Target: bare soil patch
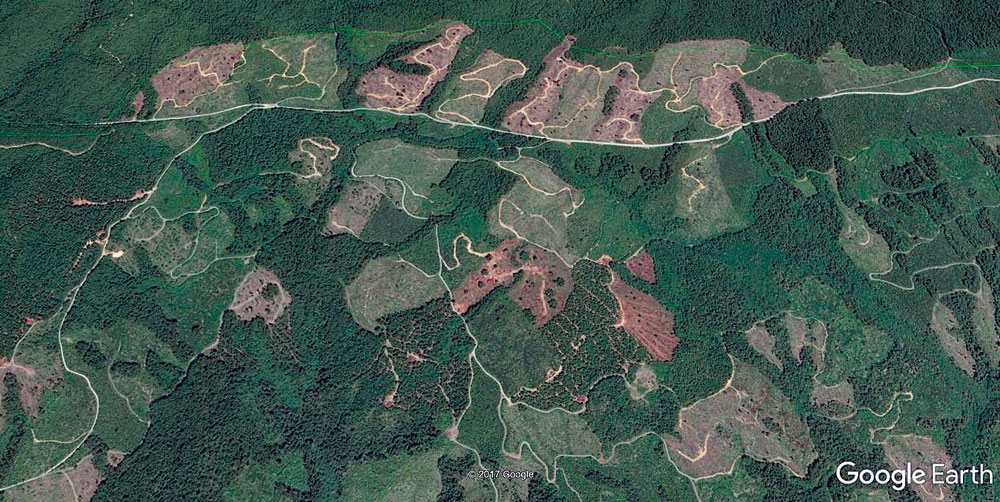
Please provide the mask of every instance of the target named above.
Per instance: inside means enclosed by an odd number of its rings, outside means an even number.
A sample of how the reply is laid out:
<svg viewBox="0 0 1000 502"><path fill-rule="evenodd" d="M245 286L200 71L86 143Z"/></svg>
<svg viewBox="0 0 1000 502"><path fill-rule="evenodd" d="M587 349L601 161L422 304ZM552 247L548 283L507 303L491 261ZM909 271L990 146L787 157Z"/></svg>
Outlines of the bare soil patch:
<svg viewBox="0 0 1000 502"><path fill-rule="evenodd" d="M135 96L131 104L133 108L133 115L128 119L133 121L137 120L140 112L145 103L145 94L141 89Z"/></svg>
<svg viewBox="0 0 1000 502"><path fill-rule="evenodd" d="M634 376L633 383L636 387L641 387L649 391L654 390L658 388L658 380L655 372L646 364L640 364Z"/></svg>
<svg viewBox="0 0 1000 502"><path fill-rule="evenodd" d="M575 37L567 36L560 44L546 55L543 60L545 67L536 84L528 93L525 100L516 103L512 105L504 122L504 127L514 132L527 134L536 132L552 114L559 103L561 89L565 84L564 72L576 67L564 56L575 41Z"/></svg>
<svg viewBox="0 0 1000 502"><path fill-rule="evenodd" d="M644 398L647 393L656 391L659 387L658 383L658 379L655 372L646 364L640 364L636 370L631 383L627 386L631 399L638 400Z"/></svg>
<svg viewBox="0 0 1000 502"><path fill-rule="evenodd" d="M748 85L745 81L741 80L740 85L749 100L754 113L754 120L766 120L781 112L785 108L791 104L784 101L774 93L759 90Z"/></svg>
<svg viewBox="0 0 1000 502"><path fill-rule="evenodd" d="M63 380L63 371L61 363L57 360L53 360L51 365L41 368L14 362L10 362L4 357L0 357L0 381L6 374L12 374L19 383L20 389L18 396L22 410L33 419L38 418L41 408L41 401L45 391L54 387ZM4 390L0 385L0 402L3 398ZM0 408L0 426L3 422L3 412Z"/></svg>
<svg viewBox="0 0 1000 502"><path fill-rule="evenodd" d="M79 502L89 502L94 496L102 479L100 473L95 466L93 454L85 457L71 469L66 473L72 482Z"/></svg>
<svg viewBox="0 0 1000 502"><path fill-rule="evenodd" d="M885 440L883 447L887 463L894 469L905 469L907 463L911 463L914 469L921 469L928 473L932 471L933 464L943 464L947 470L952 468L952 461L943 448L939 446L929 437L914 435L889 435ZM949 500L955 500L955 496L947 486L931 484L928 479L924 484L910 484L909 488L922 500L926 502L937 502Z"/></svg>
<svg viewBox="0 0 1000 502"><path fill-rule="evenodd" d="M666 441L668 445L675 453L672 458L679 469L687 475L697 479L728 472L741 453L733 441L723 436L720 432L731 429L736 425L731 418L741 409L742 405L739 393L731 387L727 387L718 393L697 403L690 408L680 412L676 430L678 438L668 437Z"/></svg>
<svg viewBox="0 0 1000 502"><path fill-rule="evenodd" d="M4 492L4 501L21 502L54 501L67 502L75 502L76 498L68 480L61 472L54 472L31 482L14 487Z"/></svg>
<svg viewBox="0 0 1000 502"><path fill-rule="evenodd" d="M639 76L630 65L622 65L618 72L613 85L619 90L612 103L610 113L604 115L601 119L591 130L590 138L601 141L636 143L643 143L640 133L642 117L648 108L660 97L662 90L647 92L639 88Z"/></svg>
<svg viewBox="0 0 1000 502"><path fill-rule="evenodd" d="M696 40L667 44L658 50L651 69L643 79L642 84L645 88L656 89L666 88L680 100L688 95L696 79L712 75L716 64L738 64L744 62L749 44L741 40L728 39L730 40Z"/></svg>
<svg viewBox="0 0 1000 502"><path fill-rule="evenodd" d="M794 316L790 313L786 313L785 321L786 329L788 333L790 349L793 357L797 363L802 363L801 355L806 343L806 338L808 326L806 319L799 318Z"/></svg>
<svg viewBox="0 0 1000 502"><path fill-rule="evenodd" d="M117 450L110 449L106 453L106 464L111 467L114 468L121 464L127 456L124 452Z"/></svg>
<svg viewBox="0 0 1000 502"><path fill-rule="evenodd" d="M748 73L740 65L744 63L749 44L740 40L699 40L667 44L658 51L651 68L640 84L650 90L665 89L674 96L667 103L667 109L676 112L683 112L694 106L701 106L707 111L707 122L718 128L725 129L739 124L743 121L730 85L738 83L750 102L756 120L767 119L779 112L788 105L775 94L758 90L746 84L742 77Z"/></svg>
<svg viewBox="0 0 1000 502"><path fill-rule="evenodd" d="M533 246L525 246L520 251L519 259L524 274L522 280L514 286L510 293L514 302L523 308L530 310L539 325L544 325L557 313L563 309L572 289L573 281L570 269L554 254Z"/></svg>
<svg viewBox="0 0 1000 502"><path fill-rule="evenodd" d="M783 371L783 365L781 361L777 356L775 352L776 340L764 327L758 326L753 326L746 334L748 343L754 350L766 358L772 364Z"/></svg>
<svg viewBox="0 0 1000 502"><path fill-rule="evenodd" d="M536 134L559 139L591 139L603 142L643 143L640 132L643 113L663 94L664 87L645 90L640 87L638 74L630 63L620 63L607 70L591 64L585 64L569 59L566 55L575 39L569 35L544 58L544 69L524 100L514 103L508 110L504 125L509 130L525 134Z"/></svg>
<svg viewBox="0 0 1000 502"><path fill-rule="evenodd" d="M795 476L804 477L817 454L805 423L796 415L794 406L768 379L751 366L734 359L734 373L730 381L722 390L680 411L677 428L678 438L666 437L667 444L676 453L671 456L679 470L696 479L729 472L739 456L745 453L762 460L781 464Z"/></svg>
<svg viewBox="0 0 1000 502"><path fill-rule="evenodd" d="M417 49L402 59L405 63L427 66L430 70L427 75L411 74L401 74L384 67L379 67L361 77L356 93L366 98L368 106L404 112L416 111L434 87L444 79L463 39L475 31L464 24L456 24L447 27L442 35L433 43Z"/></svg>
<svg viewBox="0 0 1000 502"><path fill-rule="evenodd" d="M291 303L292 299L274 273L262 267L257 267L254 271L250 272L238 286L232 303L228 308L234 311L238 319L245 321L252 321L258 318L263 319L268 325L273 325Z"/></svg>
<svg viewBox="0 0 1000 502"><path fill-rule="evenodd" d="M136 190L130 197L125 197L103 201L93 201L83 198L77 198L72 200L71 205L75 207L81 207L104 206L111 204L133 202L141 199L151 194L151 191Z"/></svg>
<svg viewBox="0 0 1000 502"><path fill-rule="evenodd" d="M339 155L340 147L327 137L310 137L299 140L297 149L289 153L289 160L293 163L304 163L304 172L300 175L306 178L321 177L330 173L332 169L332 163Z"/></svg>
<svg viewBox="0 0 1000 502"><path fill-rule="evenodd" d="M521 273L521 278L510 291L511 298L519 306L530 311L535 318L538 326L544 325L555 315L563 310L573 287L572 271L554 254L516 239L511 239L501 243L495 250L487 254L486 261L478 271L469 275L462 284L453 290L453 308L461 315L500 286L512 286L517 275Z"/></svg>
<svg viewBox="0 0 1000 502"><path fill-rule="evenodd" d="M647 251L643 250L625 261L625 266L632 275L650 284L655 284L657 281L654 261L651 255Z"/></svg>
<svg viewBox="0 0 1000 502"><path fill-rule="evenodd" d="M675 349L680 341L674 334L674 316L649 294L639 291L624 283L615 272L611 271L612 280L608 287L618 302L622 317L616 327L622 328L641 343L652 356L657 360L666 362L671 360Z"/></svg>
<svg viewBox="0 0 1000 502"><path fill-rule="evenodd" d="M736 98L731 89L732 83L738 83L741 87L752 107L755 120L763 120L771 117L779 112L789 105L773 93L760 91L749 86L743 80L743 71L738 67L724 67L716 69L715 74L697 81L697 99L708 111L707 121L718 128L729 128L744 122Z"/></svg>
<svg viewBox="0 0 1000 502"><path fill-rule="evenodd" d="M173 101L176 106L183 107L189 105L197 97L211 92L224 85L232 74L235 67L243 58L244 46L240 43L193 48L183 57L173 60L170 65L151 78L151 84L156 91L161 105L167 101Z"/></svg>
<svg viewBox="0 0 1000 502"><path fill-rule="evenodd" d="M443 297L448 292L437 276L428 275L401 259L387 256L368 262L357 277L345 289L345 296L348 306L359 325L370 331L374 331L380 319L386 316L420 306L435 298ZM412 356L407 358L411 362L420 361L419 357L413 360Z"/></svg>
<svg viewBox="0 0 1000 502"><path fill-rule="evenodd" d="M936 302L932 310L931 327L948 356L961 370L970 376L974 376L974 360L964 340L951 332L958 327L958 321L954 313L946 306L940 302Z"/></svg>
<svg viewBox="0 0 1000 502"><path fill-rule="evenodd" d="M456 97L447 100L441 104L435 114L440 117L455 119L472 124L478 123L482 118L487 102L500 87L513 80L523 77L528 69L520 60L508 58L491 50L486 50L477 60L473 69L460 75L455 85L454 93Z"/></svg>
<svg viewBox="0 0 1000 502"><path fill-rule="evenodd" d="M824 416L831 417L840 417L849 416L856 408L853 386L848 382L841 382L833 386L827 386L815 381L809 402L815 407L821 410Z"/></svg>
<svg viewBox="0 0 1000 502"><path fill-rule="evenodd" d="M334 235L348 232L355 236L359 236L378 207L383 195L376 187L368 183L356 183L346 187L337 202L330 208L326 230L329 234Z"/></svg>

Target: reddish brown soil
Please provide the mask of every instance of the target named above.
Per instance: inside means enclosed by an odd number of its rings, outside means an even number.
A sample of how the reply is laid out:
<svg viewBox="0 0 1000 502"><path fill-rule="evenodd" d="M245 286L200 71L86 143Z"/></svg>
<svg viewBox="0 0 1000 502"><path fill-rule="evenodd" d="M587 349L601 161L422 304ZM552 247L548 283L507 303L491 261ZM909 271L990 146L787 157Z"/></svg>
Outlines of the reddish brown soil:
<svg viewBox="0 0 1000 502"><path fill-rule="evenodd" d="M625 261L625 266L632 275L650 284L655 284L657 281L654 261L652 257L647 251L643 250Z"/></svg>
<svg viewBox="0 0 1000 502"><path fill-rule="evenodd" d="M762 120L769 119L791 104L781 100L776 94L758 90L748 85L744 82L740 82L743 89L751 103L755 116L755 120Z"/></svg>
<svg viewBox="0 0 1000 502"><path fill-rule="evenodd" d="M564 56L575 41L575 37L567 36L562 43L547 54L544 59L545 68L535 85L528 93L525 100L515 103L509 108L507 117L504 122L504 126L511 131L525 134L534 133L552 114L560 101L560 90L565 83L563 74L567 69L577 66Z"/></svg>
<svg viewBox="0 0 1000 502"><path fill-rule="evenodd" d="M732 83L738 82L751 104L754 114L754 120L763 120L771 117L779 112L789 105L773 93L760 91L751 87L744 82L739 68L734 67L730 68L717 68L715 75L699 80L697 84L697 97L708 112L707 120L718 127L725 128L732 127L743 122L736 99L730 88Z"/></svg>
<svg viewBox="0 0 1000 502"><path fill-rule="evenodd" d="M513 239L502 242L493 252L487 255L486 263L476 272L469 275L463 283L453 291L454 310L461 315L500 286L511 286L517 274L521 273L521 279L510 291L511 299L524 309L530 310L539 326L543 325L563 309L573 287L571 271L555 254Z"/></svg>
<svg viewBox="0 0 1000 502"><path fill-rule="evenodd" d="M725 68L717 71L716 75L699 80L697 84L697 98L706 109L708 113L707 121L719 127L730 127L741 123L742 119L737 102L729 87L732 83L741 80L741 74L737 68Z"/></svg>
<svg viewBox="0 0 1000 502"><path fill-rule="evenodd" d="M513 239L502 242L494 251L487 254L485 263L478 272L469 275L462 284L453 290L453 307L457 313L463 314L501 285L511 285L518 270L510 256L515 248L519 246L519 241Z"/></svg>
<svg viewBox="0 0 1000 502"><path fill-rule="evenodd" d="M140 112L142 108L145 103L145 96L144 92L140 90L135 96L131 104L133 108L133 114L129 120L137 120Z"/></svg>
<svg viewBox="0 0 1000 502"><path fill-rule="evenodd" d="M364 76L360 81L357 93L367 98L367 105L376 108L386 108L408 112L416 110L422 102L423 97L426 97L426 89L429 82L427 76L416 74L401 74L384 67L379 67Z"/></svg>
<svg viewBox="0 0 1000 502"><path fill-rule="evenodd" d="M642 116L645 112L659 97L662 91L648 93L640 91L637 74L629 67L619 71L614 84L619 91L612 104L611 112L603 117L591 130L591 139L604 141L643 143L639 133Z"/></svg>
<svg viewBox="0 0 1000 502"><path fill-rule="evenodd" d="M161 104L166 101L172 101L178 106L187 106L198 96L211 92L225 83L231 75L237 63L242 59L243 47L241 43L193 48L184 56L171 62L169 66L151 78L151 83L157 93Z"/></svg>
<svg viewBox="0 0 1000 502"><path fill-rule="evenodd" d="M375 108L385 108L398 111L409 112L417 110L436 85L444 79L463 39L475 31L463 23L448 26L442 35L433 43L417 49L402 59L405 63L422 65L431 69L427 75L397 73L385 67L379 67L361 77L356 93L367 98L367 106Z"/></svg>
<svg viewBox="0 0 1000 502"><path fill-rule="evenodd" d="M520 306L531 311L538 325L544 325L556 314L564 308L573 286L573 281L570 269L554 254L533 246L524 246L521 253L526 255L527 260L521 263L524 275L521 281L510 292L512 299Z"/></svg>
<svg viewBox="0 0 1000 502"><path fill-rule="evenodd" d="M626 284L612 271L612 281L608 288L618 301L622 316L618 325L638 340L655 359L666 362L671 360L675 349L680 341L674 334L674 315L667 310L652 296L637 290Z"/></svg>
<svg viewBox="0 0 1000 502"><path fill-rule="evenodd" d="M246 276L237 289L229 309L234 311L238 319L245 321L252 321L257 318L264 319L267 324L273 324L282 314L292 300L291 296L285 291L280 281L275 274L261 267L257 268ZM273 295L268 297L265 293L270 285L274 285L276 290Z"/></svg>
<svg viewBox="0 0 1000 502"><path fill-rule="evenodd" d="M420 48L403 58L403 61L409 64L423 64L432 68L447 69L450 65L458 51L459 45L463 39L475 31L465 24L454 24L445 28L444 34L437 39L436 43Z"/></svg>

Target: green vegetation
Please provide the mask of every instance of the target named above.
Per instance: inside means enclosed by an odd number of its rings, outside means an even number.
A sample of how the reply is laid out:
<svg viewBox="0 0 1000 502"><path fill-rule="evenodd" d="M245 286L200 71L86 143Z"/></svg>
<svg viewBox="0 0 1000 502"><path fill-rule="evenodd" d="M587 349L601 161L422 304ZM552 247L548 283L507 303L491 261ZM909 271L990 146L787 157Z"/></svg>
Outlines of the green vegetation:
<svg viewBox="0 0 1000 502"><path fill-rule="evenodd" d="M730 85L729 90L735 98L739 109L741 121L744 122L753 122L755 118L753 112L752 105L743 88L739 83L735 82Z"/></svg>
<svg viewBox="0 0 1000 502"><path fill-rule="evenodd" d="M580 404L575 397L589 394L590 388L604 378L619 373L626 362L649 359L637 341L623 330L613 327L619 316L617 302L606 287L610 279L607 270L589 261L579 261L573 270L573 291L566 303L565 308L543 327L531 329L529 314L519 310L497 292L471 309L467 315L470 328L480 341L477 354L485 369L498 377L505 390L516 398L542 409L559 406L569 409L580 409ZM558 377L548 378L548 371L559 372ZM585 333L586 343L579 338Z"/></svg>
<svg viewBox="0 0 1000 502"><path fill-rule="evenodd" d="M628 389L621 379L613 377L601 381L591 389L587 408L582 415L590 425L606 449L618 442L630 440L639 432L653 431L658 432L669 432L673 430L678 410L675 394L657 386L652 389L636 388Z"/></svg>
<svg viewBox="0 0 1000 502"><path fill-rule="evenodd" d="M828 169L831 152L831 141L829 129L822 116L822 109L817 101L807 101L791 107L779 114L772 120L768 121L766 127L768 139L777 151L791 167L796 178L800 177L811 170L824 172Z"/></svg>
<svg viewBox="0 0 1000 502"><path fill-rule="evenodd" d="M492 374L497 375L505 389L519 389L523 387L534 387L545 379L547 370L559 367L558 351L548 343L545 334L536 329L530 313L513 304L506 295L493 294L476 307L467 315L471 332L480 334L476 337L479 342L477 353L483 362L484 368Z"/></svg>
<svg viewBox="0 0 1000 502"><path fill-rule="evenodd" d="M405 455L375 462L367 462L351 468L345 473L344 486L341 500L358 501L432 500L443 489L438 468L440 453L432 451L416 456Z"/></svg>
<svg viewBox="0 0 1000 502"><path fill-rule="evenodd" d="M846 2L752 5L722 2L554 4L539 1L422 6L390 2L290 8L268 1L219 3L211 8L140 1L72 6L51 2L0 7L0 42L9 47L0 69L0 217L0 376L0 480L9 485L94 455L101 481L95 500L577 500L842 499L859 495L832 478L844 458L869 468L889 467L886 448L896 436L926 438L959 465L997 461L1000 449L1000 334L995 292L1000 288L1000 151L996 71L1000 18L988 5ZM536 85L547 53L568 33L577 37L567 57L605 69L631 62L645 88L663 44L682 40L731 39L732 55L698 47L681 66L737 63L744 80L725 83L712 105L701 101L710 72L691 80L688 102L664 90L641 116L643 146L599 141L590 129L565 142L512 133L502 125L510 107ZM429 68L402 59L456 21L473 27L446 76L412 114L371 109L356 89L362 74L378 67L427 76ZM239 42L245 50L227 84L193 105L162 108L149 78L194 47ZM481 127L450 124L429 115L487 49L522 62L529 70L485 100ZM616 280L649 295L669 311L680 343L670 361L656 361L628 329L648 320L648 312L630 319L608 287ZM521 237L558 255L548 270L476 275L501 241ZM541 323L516 298L556 308L549 281L562 285L573 286L562 309ZM581 113L607 113L630 91L615 86L594 95ZM453 287L501 282L473 305L454 305ZM333 236L330 209L340 202L363 226ZM653 261L657 280L646 282L625 263L642 248ZM705 121L725 101L745 124L722 130ZM479 468L535 472L532 479L470 479ZM720 424L709 439L679 420L688 414ZM780 113L765 118L759 91L780 95ZM960 493L965 499L996 499L1000 491L983 485ZM689 442L720 449L691 462ZM746 404L768 407L767 413L741 415ZM371 200L349 200L358 185Z"/></svg>
<svg viewBox="0 0 1000 502"><path fill-rule="evenodd" d="M681 501L690 500L695 497L691 484L674 469L668 458L662 442L654 436L646 436L630 444L619 445L615 450L613 459L606 465L599 465L579 459L569 459L564 466L571 473L570 483L584 493L600 494L605 500L650 500Z"/></svg>

